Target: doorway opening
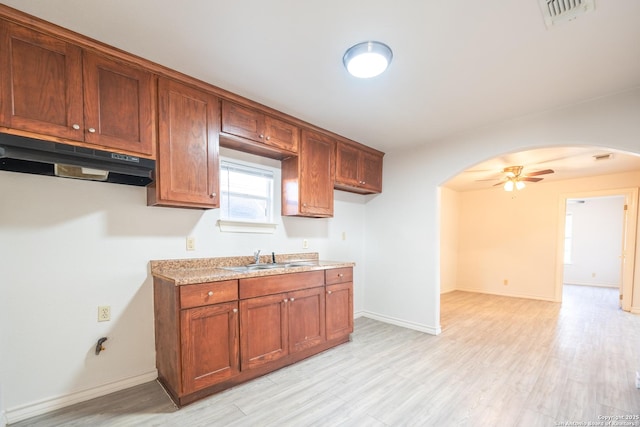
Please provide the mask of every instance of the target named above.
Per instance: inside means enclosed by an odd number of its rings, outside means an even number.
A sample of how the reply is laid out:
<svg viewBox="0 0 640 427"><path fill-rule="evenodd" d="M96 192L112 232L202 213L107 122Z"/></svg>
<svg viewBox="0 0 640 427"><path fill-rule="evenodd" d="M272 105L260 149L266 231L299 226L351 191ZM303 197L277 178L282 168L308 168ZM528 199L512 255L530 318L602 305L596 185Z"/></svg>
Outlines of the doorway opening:
<svg viewBox="0 0 640 427"><path fill-rule="evenodd" d="M626 311L631 311L635 257L635 237L636 233L638 188L565 194L561 196L559 210L558 257L556 277L556 300L562 302L565 284L570 285L613 287L618 289L620 307Z"/></svg>

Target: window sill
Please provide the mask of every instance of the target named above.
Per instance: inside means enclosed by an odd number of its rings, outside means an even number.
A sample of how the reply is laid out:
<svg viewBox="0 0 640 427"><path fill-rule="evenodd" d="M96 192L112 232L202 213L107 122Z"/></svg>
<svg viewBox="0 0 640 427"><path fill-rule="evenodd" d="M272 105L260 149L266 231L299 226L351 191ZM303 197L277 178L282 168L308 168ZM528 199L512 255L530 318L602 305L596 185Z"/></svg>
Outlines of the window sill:
<svg viewBox="0 0 640 427"><path fill-rule="evenodd" d="M221 232L246 233L272 234L275 232L277 224L273 223L245 222L240 221L222 220L218 220L217 224L219 227Z"/></svg>

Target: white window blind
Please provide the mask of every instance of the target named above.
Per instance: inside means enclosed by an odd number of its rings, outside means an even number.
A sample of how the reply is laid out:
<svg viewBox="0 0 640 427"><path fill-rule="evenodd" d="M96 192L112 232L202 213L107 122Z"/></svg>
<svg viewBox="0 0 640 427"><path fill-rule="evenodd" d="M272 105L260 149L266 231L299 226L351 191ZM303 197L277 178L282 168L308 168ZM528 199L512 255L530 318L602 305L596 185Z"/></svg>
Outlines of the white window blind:
<svg viewBox="0 0 640 427"><path fill-rule="evenodd" d="M273 198L274 176L272 171L256 167L222 160L220 168L221 219L231 221L271 223L273 218Z"/></svg>

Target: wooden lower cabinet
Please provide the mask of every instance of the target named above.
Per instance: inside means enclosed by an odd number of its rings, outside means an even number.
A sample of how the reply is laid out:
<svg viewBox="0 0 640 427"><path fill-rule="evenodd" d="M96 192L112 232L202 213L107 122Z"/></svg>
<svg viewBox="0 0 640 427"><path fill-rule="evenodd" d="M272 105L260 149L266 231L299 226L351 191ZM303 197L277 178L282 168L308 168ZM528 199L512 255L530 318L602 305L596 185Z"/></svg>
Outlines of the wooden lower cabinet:
<svg viewBox="0 0 640 427"><path fill-rule="evenodd" d="M318 345L325 341L325 302L324 287L321 287L288 293L289 300L287 304L288 314L289 350L290 353L298 352Z"/></svg>
<svg viewBox="0 0 640 427"><path fill-rule="evenodd" d="M238 374L240 370L238 341L239 335L238 302L219 304L189 309L181 311L181 344L183 368L182 372L183 392L188 393L194 392L232 377Z"/></svg>
<svg viewBox="0 0 640 427"><path fill-rule="evenodd" d="M328 340L337 338L347 336L353 332L353 282L349 282L326 286L326 335Z"/></svg>
<svg viewBox="0 0 640 427"><path fill-rule="evenodd" d="M316 346L325 341L325 308L324 287L315 288L248 299L240 301L241 323L241 365L243 370L257 367L271 362L293 353Z"/></svg>
<svg viewBox="0 0 640 427"><path fill-rule="evenodd" d="M353 268L350 267L346 268L330 269L325 271L326 295L326 336L328 340L344 337L348 337L353 331Z"/></svg>
<svg viewBox="0 0 640 427"><path fill-rule="evenodd" d="M171 281L161 277L154 277L154 302L156 345L156 364L159 380L177 405L181 406L283 367L348 341L353 328L353 313L352 268L340 268L233 280L177 286Z"/></svg>
<svg viewBox="0 0 640 427"><path fill-rule="evenodd" d="M241 321L241 366L243 370L257 367L284 357L288 354L287 310L285 293L248 299L240 301Z"/></svg>

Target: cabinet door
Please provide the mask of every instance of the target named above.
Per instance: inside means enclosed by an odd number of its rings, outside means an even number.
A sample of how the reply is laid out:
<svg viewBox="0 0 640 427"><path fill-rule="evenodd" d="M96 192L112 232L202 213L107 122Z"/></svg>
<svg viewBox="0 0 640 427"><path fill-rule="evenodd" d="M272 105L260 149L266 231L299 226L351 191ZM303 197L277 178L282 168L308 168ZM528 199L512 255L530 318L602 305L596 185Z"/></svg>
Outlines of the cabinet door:
<svg viewBox="0 0 640 427"><path fill-rule="evenodd" d="M335 141L329 137L311 131L303 130L300 147L299 160L299 208L301 215L333 217L333 190Z"/></svg>
<svg viewBox="0 0 640 427"><path fill-rule="evenodd" d="M264 141L264 115L256 111L227 101L222 101L222 132L257 141Z"/></svg>
<svg viewBox="0 0 640 427"><path fill-rule="evenodd" d="M288 300L286 294L277 294L268 296L248 299L240 301L241 318L240 322L241 334L241 370L251 369L281 358L288 354L288 336L287 329L288 325L287 308Z"/></svg>
<svg viewBox="0 0 640 427"><path fill-rule="evenodd" d="M325 304L324 287L315 288L288 293L289 300L288 304L289 316L289 350L291 354L317 345L325 341Z"/></svg>
<svg viewBox="0 0 640 427"><path fill-rule="evenodd" d="M358 186L360 182L359 175L359 158L360 150L353 146L341 143L337 143L336 156L336 166L335 177L336 183L352 186Z"/></svg>
<svg viewBox="0 0 640 427"><path fill-rule="evenodd" d="M282 168L282 216L333 217L333 193L335 169L334 159L335 141L331 138L321 134L303 129L301 135L299 155L284 159L281 164Z"/></svg>
<svg viewBox="0 0 640 427"><path fill-rule="evenodd" d="M158 155L156 167L156 179L154 192L149 203L167 206L180 206L210 208L219 207L219 179L218 136L220 126L219 99L213 95L184 85L174 81L161 78L159 82L159 124Z"/></svg>
<svg viewBox="0 0 640 427"><path fill-rule="evenodd" d="M151 73L86 51L84 57L84 81L85 141L99 146L126 151L144 156L155 157L155 100L154 77Z"/></svg>
<svg viewBox="0 0 640 427"><path fill-rule="evenodd" d="M364 188L376 193L382 193L382 173L383 157L366 151L362 151L360 166L361 174L361 186Z"/></svg>
<svg viewBox="0 0 640 427"><path fill-rule="evenodd" d="M79 47L38 32L1 20L0 31L0 121L2 125L16 129L57 137L82 141L83 136L82 52Z"/></svg>
<svg viewBox="0 0 640 427"><path fill-rule="evenodd" d="M274 118L269 116L265 116L265 144L273 146L294 153L298 153L299 137L299 128L289 123Z"/></svg>
<svg viewBox="0 0 640 427"><path fill-rule="evenodd" d="M326 334L327 340L343 337L348 335L353 332L353 282L347 282L338 284L326 286Z"/></svg>
<svg viewBox="0 0 640 427"><path fill-rule="evenodd" d="M233 302L183 310L181 312L181 341L183 394L193 392L225 380L239 373L239 335L238 302Z"/></svg>

